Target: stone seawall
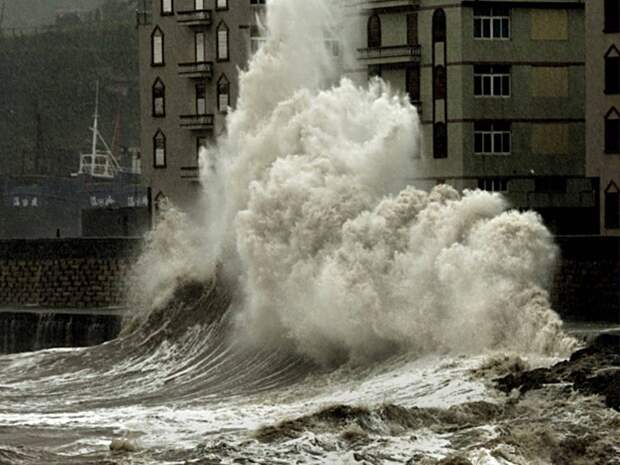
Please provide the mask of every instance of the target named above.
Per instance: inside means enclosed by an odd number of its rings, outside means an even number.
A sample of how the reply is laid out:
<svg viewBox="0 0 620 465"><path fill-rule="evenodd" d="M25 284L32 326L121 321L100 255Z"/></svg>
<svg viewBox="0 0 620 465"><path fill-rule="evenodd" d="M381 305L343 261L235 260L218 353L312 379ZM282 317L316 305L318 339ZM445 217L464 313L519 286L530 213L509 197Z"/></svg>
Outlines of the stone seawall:
<svg viewBox="0 0 620 465"><path fill-rule="evenodd" d="M138 239L115 238L109 239L66 239L14 240L0 241L0 305L5 307L26 305L50 308L89 308L111 307L122 305L125 293L126 275L141 248L142 241Z"/></svg>
<svg viewBox="0 0 620 465"><path fill-rule="evenodd" d="M54 239L48 240L20 240L0 241L0 307L31 305L50 308L80 308L89 309L122 305L127 281L125 277L142 246L142 239ZM592 321L609 321L620 322L620 237L557 237L561 252L561 256L555 276L552 298L554 308L566 319Z"/></svg>
<svg viewBox="0 0 620 465"><path fill-rule="evenodd" d="M573 237L557 237L556 241L561 249L561 257L556 271L552 293L552 300L554 308L564 319L586 321L604 321L620 323L620 237L603 237L575 236Z"/></svg>

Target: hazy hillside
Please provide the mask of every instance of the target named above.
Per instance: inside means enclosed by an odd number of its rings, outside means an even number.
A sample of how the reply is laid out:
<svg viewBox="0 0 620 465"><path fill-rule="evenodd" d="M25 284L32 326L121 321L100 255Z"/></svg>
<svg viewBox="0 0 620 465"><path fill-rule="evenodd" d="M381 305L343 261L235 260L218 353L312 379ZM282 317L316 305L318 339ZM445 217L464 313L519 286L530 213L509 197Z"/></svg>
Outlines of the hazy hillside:
<svg viewBox="0 0 620 465"><path fill-rule="evenodd" d="M96 80L101 80L101 125L108 143L112 143L114 122L120 114L122 126L119 145L136 146L139 142L139 109L137 32L134 23L112 23L100 22L66 30L58 30L23 37L0 40L0 149L0 173L15 173L31 171L33 158L37 155L49 159L42 165L56 166L59 162L77 169L78 153L89 149L89 128L92 123Z"/></svg>
<svg viewBox="0 0 620 465"><path fill-rule="evenodd" d="M3 27L8 28L23 28L36 27L53 24L58 10L91 10L100 6L104 0L5 0L6 6L5 17Z"/></svg>

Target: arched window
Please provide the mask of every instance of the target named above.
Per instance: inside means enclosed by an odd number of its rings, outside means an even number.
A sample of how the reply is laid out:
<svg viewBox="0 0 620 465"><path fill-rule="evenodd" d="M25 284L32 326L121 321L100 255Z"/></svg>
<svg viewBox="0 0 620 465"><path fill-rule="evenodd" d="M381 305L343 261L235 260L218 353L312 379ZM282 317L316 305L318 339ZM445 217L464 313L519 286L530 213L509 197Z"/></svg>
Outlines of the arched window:
<svg viewBox="0 0 620 465"><path fill-rule="evenodd" d="M439 100L446 99L446 69L443 65L439 65L434 67L434 99Z"/></svg>
<svg viewBox="0 0 620 465"><path fill-rule="evenodd" d="M166 138L163 132L159 128L153 138L153 164L154 168L166 168Z"/></svg>
<svg viewBox="0 0 620 465"><path fill-rule="evenodd" d="M615 182L611 181L605 190L605 227L608 229L620 229L620 190Z"/></svg>
<svg viewBox="0 0 620 465"><path fill-rule="evenodd" d="M166 196L163 192L160 191L155 197L154 202L154 207L155 213L159 213L165 210L167 206L168 200Z"/></svg>
<svg viewBox="0 0 620 465"><path fill-rule="evenodd" d="M438 122L434 123L433 130L433 150L434 158L447 158L447 128L445 122Z"/></svg>
<svg viewBox="0 0 620 465"><path fill-rule="evenodd" d="M221 112L227 112L230 105L230 83L226 76L222 75L219 79L217 83L217 92L218 110Z"/></svg>
<svg viewBox="0 0 620 465"><path fill-rule="evenodd" d="M605 152L613 154L620 153L620 114L616 108L612 107L605 116Z"/></svg>
<svg viewBox="0 0 620 465"><path fill-rule="evenodd" d="M433 14L432 24L433 42L446 42L446 18L445 13L443 9L437 9Z"/></svg>
<svg viewBox="0 0 620 465"><path fill-rule="evenodd" d="M161 79L157 78L154 83L152 87L152 116L157 117L161 117L165 116L165 86Z"/></svg>
<svg viewBox="0 0 620 465"><path fill-rule="evenodd" d="M217 27L217 57L218 61L229 61L229 28L222 20Z"/></svg>
<svg viewBox="0 0 620 465"><path fill-rule="evenodd" d="M369 17L367 25L367 34L368 48L376 48L381 47L382 38L381 25L380 17L376 14Z"/></svg>
<svg viewBox="0 0 620 465"><path fill-rule="evenodd" d="M605 54L605 94L620 94L620 52L613 44Z"/></svg>
<svg viewBox="0 0 620 465"><path fill-rule="evenodd" d="M157 26L153 31L151 35L152 60L151 63L154 66L160 66L164 65L164 35L161 29Z"/></svg>

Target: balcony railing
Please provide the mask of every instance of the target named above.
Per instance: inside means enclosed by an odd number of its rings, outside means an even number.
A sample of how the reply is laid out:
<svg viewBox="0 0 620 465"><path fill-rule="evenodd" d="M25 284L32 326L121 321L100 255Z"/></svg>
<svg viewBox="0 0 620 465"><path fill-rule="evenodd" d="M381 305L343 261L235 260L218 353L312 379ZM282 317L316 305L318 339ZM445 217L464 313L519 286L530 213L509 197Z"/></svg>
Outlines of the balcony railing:
<svg viewBox="0 0 620 465"><path fill-rule="evenodd" d="M185 11L177 11L177 21L179 25L183 25L191 27L204 27L212 25L212 10L187 10Z"/></svg>
<svg viewBox="0 0 620 465"><path fill-rule="evenodd" d="M208 79L212 79L213 75L213 62L203 61L205 62L195 62L179 63L179 67L178 72L180 76L186 77L192 79L200 79L204 78Z"/></svg>
<svg viewBox="0 0 620 465"><path fill-rule="evenodd" d="M181 128L193 130L204 130L213 129L214 125L214 114L192 114L188 115L180 115L181 122L180 123Z"/></svg>
<svg viewBox="0 0 620 465"><path fill-rule="evenodd" d="M403 10L410 9L413 7L419 6L421 0L349 0L347 4L350 7L361 9L362 11L381 10L399 9Z"/></svg>
<svg viewBox="0 0 620 465"><path fill-rule="evenodd" d="M358 49L360 60L366 61L370 64L393 63L419 61L421 56L421 47L418 45L403 45L401 46L389 46L373 48L366 48Z"/></svg>

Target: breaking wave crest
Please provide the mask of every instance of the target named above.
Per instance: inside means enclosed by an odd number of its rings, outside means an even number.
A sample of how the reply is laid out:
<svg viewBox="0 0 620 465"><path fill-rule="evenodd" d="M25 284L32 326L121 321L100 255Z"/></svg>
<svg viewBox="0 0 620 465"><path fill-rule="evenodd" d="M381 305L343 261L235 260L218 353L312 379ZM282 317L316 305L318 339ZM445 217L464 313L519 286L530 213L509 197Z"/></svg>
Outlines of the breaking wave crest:
<svg viewBox="0 0 620 465"><path fill-rule="evenodd" d="M344 43L343 13L334 2L272 0L267 17L268 40L241 75L238 106L227 118L228 133L201 156L207 223L195 226L172 209L158 226L149 250L141 260L140 289L147 291L151 305L162 306L181 283L214 277L217 264L237 289L234 307L238 337L262 346L285 345L321 364L362 363L401 351L424 353L434 351L475 352L497 348L566 354L575 343L563 333L560 320L550 307L547 293L558 249L537 213L512 211L500 195L477 191L459 192L444 184L426 193L408 183L424 160L418 114L407 98L377 79L365 87L338 76L348 51L334 57L324 41L315 39L326 33Z"/></svg>

